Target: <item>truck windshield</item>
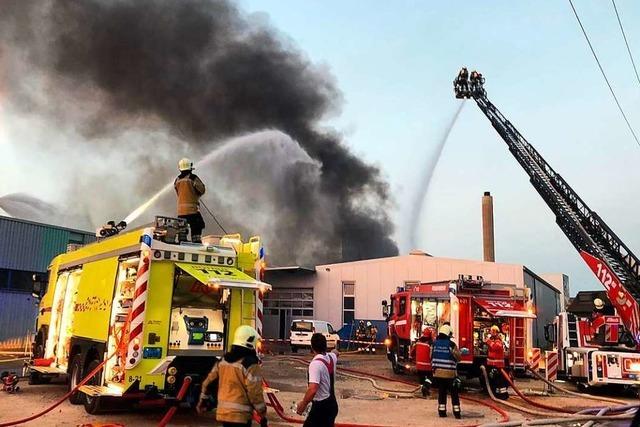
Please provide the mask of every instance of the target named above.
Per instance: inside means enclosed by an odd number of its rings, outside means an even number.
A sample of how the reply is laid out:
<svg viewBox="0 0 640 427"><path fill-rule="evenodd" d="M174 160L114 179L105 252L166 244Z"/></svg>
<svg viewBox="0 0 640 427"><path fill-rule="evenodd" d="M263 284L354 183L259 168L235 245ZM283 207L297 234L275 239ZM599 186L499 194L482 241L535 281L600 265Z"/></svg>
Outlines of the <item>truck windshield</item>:
<svg viewBox="0 0 640 427"><path fill-rule="evenodd" d="M313 326L312 322L293 322L292 325L291 330L295 332L313 332Z"/></svg>

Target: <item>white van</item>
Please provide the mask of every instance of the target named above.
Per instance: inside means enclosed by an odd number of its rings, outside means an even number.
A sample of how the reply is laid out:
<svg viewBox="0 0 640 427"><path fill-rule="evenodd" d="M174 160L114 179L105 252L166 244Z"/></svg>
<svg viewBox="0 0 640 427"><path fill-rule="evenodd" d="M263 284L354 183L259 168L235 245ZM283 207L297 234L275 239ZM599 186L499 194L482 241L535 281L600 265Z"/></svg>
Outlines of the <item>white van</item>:
<svg viewBox="0 0 640 427"><path fill-rule="evenodd" d="M332 349L337 348L339 341L339 337L330 323L319 320L292 320L290 335L291 350L295 353L300 348L311 348L311 336L315 333L321 333L326 337L327 343L327 348Z"/></svg>

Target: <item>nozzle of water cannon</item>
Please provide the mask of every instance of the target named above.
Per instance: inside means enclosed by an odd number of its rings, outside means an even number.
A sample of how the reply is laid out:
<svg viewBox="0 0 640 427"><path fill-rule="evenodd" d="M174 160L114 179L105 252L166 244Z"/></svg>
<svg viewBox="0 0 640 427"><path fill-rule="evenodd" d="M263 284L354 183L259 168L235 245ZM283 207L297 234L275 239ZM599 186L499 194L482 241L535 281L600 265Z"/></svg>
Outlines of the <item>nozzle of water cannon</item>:
<svg viewBox="0 0 640 427"><path fill-rule="evenodd" d="M120 231L124 230L127 226L127 223L123 220L116 225L116 228Z"/></svg>

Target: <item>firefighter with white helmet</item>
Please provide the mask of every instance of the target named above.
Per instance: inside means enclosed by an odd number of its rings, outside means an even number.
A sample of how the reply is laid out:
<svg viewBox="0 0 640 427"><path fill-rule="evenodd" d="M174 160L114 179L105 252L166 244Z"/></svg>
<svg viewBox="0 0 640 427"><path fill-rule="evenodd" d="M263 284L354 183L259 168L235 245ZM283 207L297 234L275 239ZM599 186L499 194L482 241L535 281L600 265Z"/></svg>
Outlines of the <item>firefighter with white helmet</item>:
<svg viewBox="0 0 640 427"><path fill-rule="evenodd" d="M371 321L367 321L366 324L366 329L365 333L366 341L368 341L372 344L368 344L365 350L366 352L370 352L375 353L375 348L373 345L376 339L378 330L377 329L372 323Z"/></svg>
<svg viewBox="0 0 640 427"><path fill-rule="evenodd" d="M457 364L461 358L461 354L456 345L451 339L452 335L452 330L450 325L444 324L439 328L437 338L432 345L431 354L431 365L433 372L433 378L436 379L439 391L438 396L438 413L440 417L446 417L446 409L447 393L451 394L454 418L461 419L461 413L457 382Z"/></svg>
<svg viewBox="0 0 640 427"><path fill-rule="evenodd" d="M177 196L177 217L186 219L190 227L191 233L191 241L198 244L201 240L201 233L205 226L203 218L199 210L199 202L200 198L205 192L205 186L198 176L193 173L194 167L193 162L187 158L183 158L178 163L179 175L174 182L174 186Z"/></svg>
<svg viewBox="0 0 640 427"><path fill-rule="evenodd" d="M196 408L199 414L203 413L213 385L217 382L217 397L216 420L226 426L251 426L253 410L262 416L265 425L266 404L263 397L262 380L262 374L256 350L260 338L255 329L250 326L244 325L237 328L234 334L231 350L223 356L222 360L216 364L202 384L202 391L199 402Z"/></svg>

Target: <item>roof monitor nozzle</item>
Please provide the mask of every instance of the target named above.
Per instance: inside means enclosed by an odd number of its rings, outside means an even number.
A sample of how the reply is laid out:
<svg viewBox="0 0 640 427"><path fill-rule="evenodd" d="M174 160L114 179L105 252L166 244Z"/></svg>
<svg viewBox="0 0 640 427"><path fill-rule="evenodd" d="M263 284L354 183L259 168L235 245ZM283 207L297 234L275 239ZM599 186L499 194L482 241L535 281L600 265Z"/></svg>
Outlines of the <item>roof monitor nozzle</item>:
<svg viewBox="0 0 640 427"><path fill-rule="evenodd" d="M116 235L122 231L127 227L127 223L125 221L121 221L116 224L115 221L108 221L106 224L96 230L96 237L100 238L104 238Z"/></svg>

